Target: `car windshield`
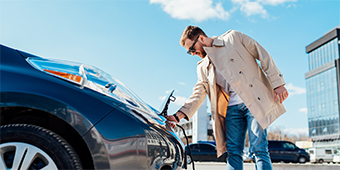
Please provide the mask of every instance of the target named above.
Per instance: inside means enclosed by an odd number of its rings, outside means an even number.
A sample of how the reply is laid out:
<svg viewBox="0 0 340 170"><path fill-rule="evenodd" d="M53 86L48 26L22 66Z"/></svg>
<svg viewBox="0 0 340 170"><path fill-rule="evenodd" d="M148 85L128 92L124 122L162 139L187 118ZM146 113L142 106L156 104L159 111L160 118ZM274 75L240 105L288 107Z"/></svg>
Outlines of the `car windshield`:
<svg viewBox="0 0 340 170"><path fill-rule="evenodd" d="M85 87L93 90L133 106L143 110L148 114L153 117L159 119L157 111L147 104L121 82L104 71L93 66L88 65L74 62L60 60L46 59L34 56L27 58L27 61L36 68L45 72L49 74L56 75L51 73L57 72L59 73L58 77L74 83L79 84L83 88ZM76 76L78 76L80 80L76 81L65 76L61 77L60 73Z"/></svg>

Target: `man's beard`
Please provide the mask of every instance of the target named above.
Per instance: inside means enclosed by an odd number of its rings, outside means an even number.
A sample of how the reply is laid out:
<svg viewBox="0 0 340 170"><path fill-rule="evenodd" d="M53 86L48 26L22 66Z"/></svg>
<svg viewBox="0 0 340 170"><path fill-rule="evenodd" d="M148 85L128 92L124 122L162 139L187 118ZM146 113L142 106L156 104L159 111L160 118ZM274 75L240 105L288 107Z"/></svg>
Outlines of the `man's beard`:
<svg viewBox="0 0 340 170"><path fill-rule="evenodd" d="M204 49L201 53L204 58L207 54Z"/></svg>

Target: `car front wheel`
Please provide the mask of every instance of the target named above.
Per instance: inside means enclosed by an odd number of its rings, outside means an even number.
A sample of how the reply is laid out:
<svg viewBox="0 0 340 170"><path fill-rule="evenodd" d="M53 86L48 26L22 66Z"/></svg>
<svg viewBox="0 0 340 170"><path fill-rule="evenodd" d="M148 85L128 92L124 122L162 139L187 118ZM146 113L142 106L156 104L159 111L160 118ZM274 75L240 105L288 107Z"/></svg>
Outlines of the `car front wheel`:
<svg viewBox="0 0 340 170"><path fill-rule="evenodd" d="M0 127L1 134L0 143L0 169L47 169L51 170L58 169L74 169L78 170L82 169L79 157L77 155L74 150L65 140L55 133L51 131L44 128L32 125L22 124L15 124L13 125L6 125Z"/></svg>
<svg viewBox="0 0 340 170"><path fill-rule="evenodd" d="M306 163L307 159L303 156L301 156L298 158L298 162L304 164L302 163Z"/></svg>
<svg viewBox="0 0 340 170"><path fill-rule="evenodd" d="M190 155L187 155L187 164L190 164L192 161Z"/></svg>
<svg viewBox="0 0 340 170"><path fill-rule="evenodd" d="M318 162L318 163L323 164L324 160L323 159L319 159Z"/></svg>

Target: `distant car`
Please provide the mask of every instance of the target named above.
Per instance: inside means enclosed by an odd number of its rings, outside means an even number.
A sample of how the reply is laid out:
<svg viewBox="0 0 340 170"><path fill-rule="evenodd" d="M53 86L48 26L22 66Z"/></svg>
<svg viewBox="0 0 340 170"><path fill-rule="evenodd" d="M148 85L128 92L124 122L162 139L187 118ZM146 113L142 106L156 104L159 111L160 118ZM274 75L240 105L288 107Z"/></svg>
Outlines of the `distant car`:
<svg viewBox="0 0 340 170"><path fill-rule="evenodd" d="M290 162L301 163L305 163L310 161L310 157L308 153L303 149L301 149L294 144L288 141L281 141L269 140L268 143L268 147L270 154L270 155L272 162Z"/></svg>
<svg viewBox="0 0 340 170"><path fill-rule="evenodd" d="M309 148L310 159L311 163L322 163L326 162L328 163L333 162L334 158L333 157L337 154L337 150L336 149L328 148L316 148L312 147L314 148Z"/></svg>
<svg viewBox="0 0 340 170"><path fill-rule="evenodd" d="M199 141L196 143L208 143L212 144L216 146L216 142L214 141Z"/></svg>
<svg viewBox="0 0 340 170"><path fill-rule="evenodd" d="M0 99L0 169L109 169L142 169L163 170L168 169L179 170L185 163L184 145L171 129L166 120L159 112L144 102L121 82L103 71L95 67L79 63L49 59L46 59L4 46L0 44L0 78L1 82ZM113 67L120 63L112 63Z"/></svg>
<svg viewBox="0 0 340 170"><path fill-rule="evenodd" d="M335 154L337 155L334 155L333 159L333 163L335 163L340 164L340 154Z"/></svg>
<svg viewBox="0 0 340 170"><path fill-rule="evenodd" d="M242 157L244 162L256 162L254 160L254 156L249 153L250 152L245 152Z"/></svg>
<svg viewBox="0 0 340 170"><path fill-rule="evenodd" d="M210 143L205 143L199 142L201 143L197 143L189 144L189 146L191 150L192 159L195 161L210 162L226 162L226 153L221 156L218 159L217 157L217 153L216 146ZM187 154L187 162L189 165L192 161L189 155L189 150L186 145L185 149Z"/></svg>

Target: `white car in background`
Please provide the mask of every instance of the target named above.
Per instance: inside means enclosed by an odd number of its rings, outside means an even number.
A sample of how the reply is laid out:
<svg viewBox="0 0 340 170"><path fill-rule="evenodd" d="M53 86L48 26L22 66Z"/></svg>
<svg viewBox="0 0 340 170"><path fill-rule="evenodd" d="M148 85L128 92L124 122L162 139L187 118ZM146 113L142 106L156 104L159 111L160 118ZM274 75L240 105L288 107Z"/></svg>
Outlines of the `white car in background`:
<svg viewBox="0 0 340 170"><path fill-rule="evenodd" d="M319 163L321 164L325 162L329 163L334 162L334 156L338 154L338 151L336 149L332 148L309 148L310 160L311 163Z"/></svg>
<svg viewBox="0 0 340 170"><path fill-rule="evenodd" d="M335 155L334 155L333 159L333 163L337 163L340 164L340 154L339 153Z"/></svg>

